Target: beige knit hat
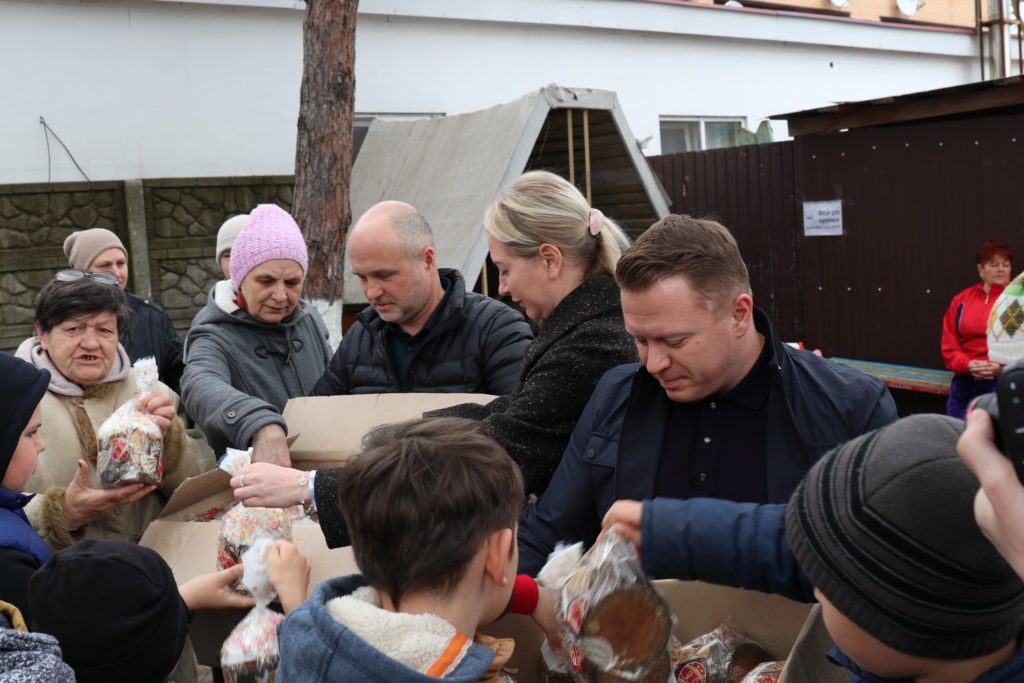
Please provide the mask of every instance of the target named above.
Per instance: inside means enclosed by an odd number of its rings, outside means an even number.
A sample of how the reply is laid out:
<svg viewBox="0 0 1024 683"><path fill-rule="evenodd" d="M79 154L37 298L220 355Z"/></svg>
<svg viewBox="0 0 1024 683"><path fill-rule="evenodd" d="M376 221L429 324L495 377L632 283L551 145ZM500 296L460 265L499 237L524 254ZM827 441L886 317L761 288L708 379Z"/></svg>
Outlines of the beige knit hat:
<svg viewBox="0 0 1024 683"><path fill-rule="evenodd" d="M230 250L239 234L246 224L249 218L249 214L241 214L230 218L224 222L217 232L215 261L219 264L222 254L226 251Z"/></svg>
<svg viewBox="0 0 1024 683"><path fill-rule="evenodd" d="M109 249L114 248L120 249L127 257L128 253L119 237L111 231L103 228L94 228L73 233L66 238L63 244L63 249L71 267L77 270L87 271L92 263L100 254Z"/></svg>
<svg viewBox="0 0 1024 683"><path fill-rule="evenodd" d="M992 307L987 324L987 333L988 355L990 360L1005 364L1024 358L1024 273L1021 273L1005 288Z"/></svg>

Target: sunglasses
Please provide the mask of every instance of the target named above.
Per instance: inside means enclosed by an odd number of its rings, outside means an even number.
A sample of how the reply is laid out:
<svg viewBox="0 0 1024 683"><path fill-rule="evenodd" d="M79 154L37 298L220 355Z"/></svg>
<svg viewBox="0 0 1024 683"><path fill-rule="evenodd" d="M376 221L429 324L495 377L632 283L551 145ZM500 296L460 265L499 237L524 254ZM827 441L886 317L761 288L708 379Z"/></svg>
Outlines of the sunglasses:
<svg viewBox="0 0 1024 683"><path fill-rule="evenodd" d="M61 282L73 282L85 279L91 279L101 284L117 286L119 283L117 278L109 273L101 272L92 273L79 270L63 270L56 273L54 279Z"/></svg>

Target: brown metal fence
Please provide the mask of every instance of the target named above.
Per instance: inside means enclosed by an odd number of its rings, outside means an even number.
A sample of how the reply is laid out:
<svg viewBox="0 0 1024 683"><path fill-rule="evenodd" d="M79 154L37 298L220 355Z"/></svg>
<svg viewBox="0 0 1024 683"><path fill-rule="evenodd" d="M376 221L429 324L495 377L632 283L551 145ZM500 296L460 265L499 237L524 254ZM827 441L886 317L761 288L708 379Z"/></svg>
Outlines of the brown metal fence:
<svg viewBox="0 0 1024 683"><path fill-rule="evenodd" d="M798 286L797 251L798 233L793 228L798 219L794 194L794 154L792 141L718 150L651 157L650 162L672 201L670 209L674 212L719 220L732 231L738 242L749 270L755 302L771 315L783 339L796 340L802 338L802 312Z"/></svg>
<svg viewBox="0 0 1024 683"><path fill-rule="evenodd" d="M651 158L651 163L673 201L672 211L717 216L734 232L750 269L755 301L771 313L785 339L800 339L830 355L934 368L943 367L938 343L942 315L954 294L978 280L973 257L980 241L999 238L1017 250L1017 270L1024 261L1024 113L989 115L800 137L795 141ZM803 201L842 200L843 236L804 237L801 206Z"/></svg>

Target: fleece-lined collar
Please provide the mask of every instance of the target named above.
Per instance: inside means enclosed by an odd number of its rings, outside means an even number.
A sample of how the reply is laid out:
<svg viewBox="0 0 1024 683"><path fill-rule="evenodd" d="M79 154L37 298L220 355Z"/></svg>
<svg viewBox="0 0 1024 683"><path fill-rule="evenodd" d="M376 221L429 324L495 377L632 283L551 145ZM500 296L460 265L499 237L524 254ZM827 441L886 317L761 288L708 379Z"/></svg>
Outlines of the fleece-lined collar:
<svg viewBox="0 0 1024 683"><path fill-rule="evenodd" d="M457 666L473 641L459 632L448 622L435 614L411 614L391 612L383 609L378 590L364 586L345 596L331 599L326 604L326 609L333 619L349 628L354 634L389 658L421 673L442 677Z"/></svg>
<svg viewBox="0 0 1024 683"><path fill-rule="evenodd" d="M221 280L216 283L213 290L213 301L223 312L229 315L240 309L235 300L236 296L234 288L231 280Z"/></svg>
<svg viewBox="0 0 1024 683"><path fill-rule="evenodd" d="M34 336L22 341L14 355L28 362L38 369L44 369L50 371L49 391L57 394L75 397L81 396L85 393L83 388L61 374L46 351L42 347L38 337ZM96 384L105 384L119 381L127 377L132 368L130 358L122 345L118 342L117 349L117 355L106 377L101 380Z"/></svg>

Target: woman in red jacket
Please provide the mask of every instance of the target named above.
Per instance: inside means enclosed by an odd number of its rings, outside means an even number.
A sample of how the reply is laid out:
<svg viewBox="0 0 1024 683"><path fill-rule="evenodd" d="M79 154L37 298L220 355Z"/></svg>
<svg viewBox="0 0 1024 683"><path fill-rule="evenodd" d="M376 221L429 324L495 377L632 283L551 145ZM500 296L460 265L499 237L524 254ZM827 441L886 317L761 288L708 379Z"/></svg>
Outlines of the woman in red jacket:
<svg viewBox="0 0 1024 683"><path fill-rule="evenodd" d="M978 271L981 281L962 291L953 298L943 318L941 349L946 367L954 373L946 409L948 415L964 419L966 407L974 397L994 390L996 378L1003 366L989 360L986 338L987 321L993 305L1011 278L1012 251L1006 243L988 240L980 246L976 258Z"/></svg>

